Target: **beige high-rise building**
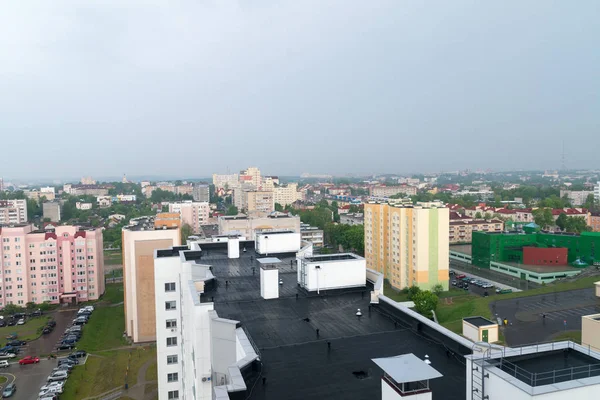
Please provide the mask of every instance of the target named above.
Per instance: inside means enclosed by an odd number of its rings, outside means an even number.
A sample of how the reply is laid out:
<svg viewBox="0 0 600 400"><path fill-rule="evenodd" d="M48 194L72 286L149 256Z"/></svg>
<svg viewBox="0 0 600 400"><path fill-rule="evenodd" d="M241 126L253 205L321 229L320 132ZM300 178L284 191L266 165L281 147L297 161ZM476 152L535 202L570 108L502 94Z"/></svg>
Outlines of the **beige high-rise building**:
<svg viewBox="0 0 600 400"><path fill-rule="evenodd" d="M159 229L155 229L153 217L142 217L132 220L132 225L123 228L122 235L124 292L125 296L124 302L126 333L134 343L156 341L155 287L154 278L154 255L157 250L181 245L180 231L178 227L163 227Z"/></svg>
<svg viewBox="0 0 600 400"><path fill-rule="evenodd" d="M412 286L417 286L423 289L432 289L436 284L441 284L444 290L448 290L449 272L449 209L445 208L398 205L393 205L386 203L371 203L365 204L364 215L365 241L365 257L367 261L367 267L381 272L394 288L401 289Z"/></svg>
<svg viewBox="0 0 600 400"><path fill-rule="evenodd" d="M297 183L288 183L290 184L279 186L273 186L273 193L274 203L277 203L283 206L290 205L302 198L298 190Z"/></svg>
<svg viewBox="0 0 600 400"><path fill-rule="evenodd" d="M251 191L247 192L244 192L247 199L246 204L246 209L248 213L255 212L269 213L274 211L274 199L273 192L257 191Z"/></svg>
<svg viewBox="0 0 600 400"><path fill-rule="evenodd" d="M249 167L247 170L241 171L239 176L239 180L241 184L246 183L252 184L255 189L260 189L262 182L261 173L259 169L255 167Z"/></svg>

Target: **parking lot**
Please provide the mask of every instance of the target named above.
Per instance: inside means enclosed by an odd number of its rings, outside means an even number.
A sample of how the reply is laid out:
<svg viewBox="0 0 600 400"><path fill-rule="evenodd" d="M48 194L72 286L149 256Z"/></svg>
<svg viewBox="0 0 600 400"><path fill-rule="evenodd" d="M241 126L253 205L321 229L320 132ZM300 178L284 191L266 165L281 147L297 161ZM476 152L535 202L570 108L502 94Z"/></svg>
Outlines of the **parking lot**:
<svg viewBox="0 0 600 400"><path fill-rule="evenodd" d="M507 286L499 285L497 282L493 282L472 274L466 274L458 270L451 270L450 279L450 283L452 287L459 289L467 290L470 293L480 296L494 296L499 294L496 289L507 289ZM477 281L477 283L472 283L473 281Z"/></svg>
<svg viewBox="0 0 600 400"><path fill-rule="evenodd" d="M548 341L561 332L581 329L581 316L600 312L600 299L595 297L594 289L581 289L564 292L553 293L516 299L503 300L499 299L492 303L492 312L502 319L507 318L509 322L504 333L507 344L513 346Z"/></svg>
<svg viewBox="0 0 600 400"><path fill-rule="evenodd" d="M34 355L47 355L54 351L57 343L67 327L71 325L73 319L77 312L76 310L62 310L54 313L52 318L56 321L56 325L53 331L49 334L43 335L37 340L33 341L28 344L29 348L28 349L29 354Z"/></svg>
<svg viewBox="0 0 600 400"><path fill-rule="evenodd" d="M20 365L16 362L12 364L7 368L2 370L0 373L8 377L12 376L16 379L15 381L17 388L15 395L12 398L16 400L28 400L37 399L40 387L44 385L48 376L56 365L56 361L42 359L38 364L24 365ZM9 377L9 383L11 380Z"/></svg>

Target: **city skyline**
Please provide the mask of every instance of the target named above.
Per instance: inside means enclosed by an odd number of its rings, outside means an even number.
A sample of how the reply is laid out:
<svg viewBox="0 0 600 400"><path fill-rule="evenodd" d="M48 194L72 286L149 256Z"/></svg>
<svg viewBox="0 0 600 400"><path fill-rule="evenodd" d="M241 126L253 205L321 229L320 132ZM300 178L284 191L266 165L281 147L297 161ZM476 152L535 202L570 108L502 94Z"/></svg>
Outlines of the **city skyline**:
<svg viewBox="0 0 600 400"><path fill-rule="evenodd" d="M72 175L75 165L83 175L110 175L208 176L213 172L225 172L228 166L257 164L264 170L286 175L304 172L340 175L383 173L389 171L432 171L470 169L560 169L563 139L569 168L595 168L595 148L600 145L599 118L595 111L599 86L598 54L594 38L600 35L595 1L579 2L576 8L561 2L540 8L534 3L473 4L469 2L440 2L434 7L384 0L377 6L333 0L324 8L320 2L197 3L184 1L177 8L130 1L125 7L116 2L91 2L68 8L37 2L6 4L0 17L0 76L3 147L19 150L5 153L0 161L1 175L17 179L36 177L43 171L51 179Z"/></svg>

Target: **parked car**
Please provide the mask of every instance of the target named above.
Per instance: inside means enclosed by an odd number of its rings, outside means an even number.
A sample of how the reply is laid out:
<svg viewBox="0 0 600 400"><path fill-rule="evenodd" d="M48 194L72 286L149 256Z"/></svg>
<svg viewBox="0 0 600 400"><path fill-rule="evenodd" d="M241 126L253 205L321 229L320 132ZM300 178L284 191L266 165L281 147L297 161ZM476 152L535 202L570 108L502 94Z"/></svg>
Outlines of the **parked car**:
<svg viewBox="0 0 600 400"><path fill-rule="evenodd" d="M52 332L53 330L53 328L49 326L47 326L42 330L42 334L48 334Z"/></svg>
<svg viewBox="0 0 600 400"><path fill-rule="evenodd" d="M27 344L27 342L22 340L12 340L8 342L7 341L7 346L23 346Z"/></svg>
<svg viewBox="0 0 600 400"><path fill-rule="evenodd" d="M62 371L66 371L69 375L72 370L74 366L70 364L64 364L60 366L53 369L53 372Z"/></svg>
<svg viewBox="0 0 600 400"><path fill-rule="evenodd" d="M22 318L17 321L17 325L23 325L25 324L25 320L26 319Z"/></svg>
<svg viewBox="0 0 600 400"><path fill-rule="evenodd" d="M83 350L78 350L68 355L68 358L76 358L74 359L85 357L87 354L87 352Z"/></svg>
<svg viewBox="0 0 600 400"><path fill-rule="evenodd" d="M67 329L66 332L80 332L82 331L82 327L77 325L76 325Z"/></svg>
<svg viewBox="0 0 600 400"><path fill-rule="evenodd" d="M9 364L7 360L0 360L0 368L5 368L9 367Z"/></svg>
<svg viewBox="0 0 600 400"><path fill-rule="evenodd" d="M70 350L74 348L75 346L75 344L73 343L60 343L57 347L58 350Z"/></svg>
<svg viewBox="0 0 600 400"><path fill-rule="evenodd" d="M58 360L58 366L60 366L66 364L77 365L79 364L78 360L69 358L62 358Z"/></svg>
<svg viewBox="0 0 600 400"><path fill-rule="evenodd" d="M4 327L8 324L7 323L4 319L0 319L0 327Z"/></svg>
<svg viewBox="0 0 600 400"><path fill-rule="evenodd" d="M24 313L14 313L12 316L13 318L18 319L24 318L27 315Z"/></svg>
<svg viewBox="0 0 600 400"><path fill-rule="evenodd" d="M459 274L458 276L457 274L455 278L458 279L462 279L466 277L466 275L464 274Z"/></svg>
<svg viewBox="0 0 600 400"><path fill-rule="evenodd" d="M8 398L14 395L17 389L15 384L13 383L9 384L3 389L2 396L4 398Z"/></svg>
<svg viewBox="0 0 600 400"><path fill-rule="evenodd" d="M469 285L465 282L463 285L463 289L466 290L470 289L469 288Z"/></svg>
<svg viewBox="0 0 600 400"><path fill-rule="evenodd" d="M54 320L50 320L49 322L48 320L47 326L50 326L54 328L56 325L56 321Z"/></svg>
<svg viewBox="0 0 600 400"><path fill-rule="evenodd" d="M13 353L3 352L1 353L0 354L0 360L5 360L14 358L17 356Z"/></svg>
<svg viewBox="0 0 600 400"><path fill-rule="evenodd" d="M65 381L57 381L56 382L52 382L48 383L40 388L40 391L55 388L60 389L62 393L62 391L64 388Z"/></svg>
<svg viewBox="0 0 600 400"><path fill-rule="evenodd" d="M53 372L47 379L48 382L59 381L63 381L67 379L68 377L68 373L65 371L55 371L57 372Z"/></svg>
<svg viewBox="0 0 600 400"><path fill-rule="evenodd" d="M32 356L27 356L20 360L19 359L19 364L22 365L30 364L39 363L40 359L38 357Z"/></svg>
<svg viewBox="0 0 600 400"><path fill-rule="evenodd" d="M452 280L451 282L452 286L456 286L457 285L457 281L456 280Z"/></svg>
<svg viewBox="0 0 600 400"><path fill-rule="evenodd" d="M43 397L39 397L38 400L58 400L58 395L49 393L47 395L46 393Z"/></svg>
<svg viewBox="0 0 600 400"><path fill-rule="evenodd" d="M15 326L17 324L17 320L16 320L13 318L9 318L7 321L7 326Z"/></svg>
<svg viewBox="0 0 600 400"><path fill-rule="evenodd" d="M52 389L47 389L43 390L41 389L38 395L38 398L43 398L46 396L54 396L58 395L62 393L62 389L50 388Z"/></svg>
<svg viewBox="0 0 600 400"><path fill-rule="evenodd" d="M2 348L1 347L0 352L3 352L17 354L20 352L20 348L18 347L10 346L6 346Z"/></svg>

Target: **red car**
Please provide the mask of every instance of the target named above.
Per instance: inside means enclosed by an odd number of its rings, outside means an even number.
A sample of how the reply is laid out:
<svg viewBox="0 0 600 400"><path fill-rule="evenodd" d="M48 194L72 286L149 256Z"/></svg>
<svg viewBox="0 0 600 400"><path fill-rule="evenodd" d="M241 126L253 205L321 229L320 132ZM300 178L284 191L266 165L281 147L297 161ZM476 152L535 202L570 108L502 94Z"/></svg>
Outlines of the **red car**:
<svg viewBox="0 0 600 400"><path fill-rule="evenodd" d="M28 356L24 358L20 360L19 359L19 364L22 365L38 363L41 360L37 357L32 356Z"/></svg>

